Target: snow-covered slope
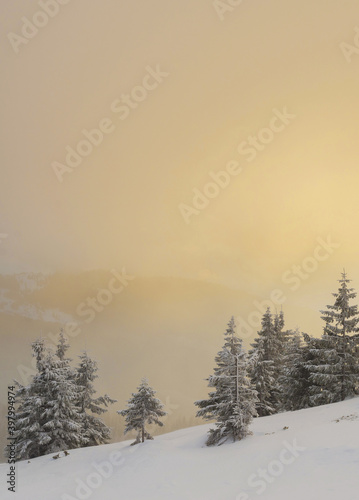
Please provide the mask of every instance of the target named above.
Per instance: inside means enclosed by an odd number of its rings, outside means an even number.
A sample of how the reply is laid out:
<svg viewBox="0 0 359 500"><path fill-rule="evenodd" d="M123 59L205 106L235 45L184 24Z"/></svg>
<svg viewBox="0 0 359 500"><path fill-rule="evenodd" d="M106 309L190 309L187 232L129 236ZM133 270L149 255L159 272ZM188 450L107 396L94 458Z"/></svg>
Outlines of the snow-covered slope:
<svg viewBox="0 0 359 500"><path fill-rule="evenodd" d="M252 425L253 435L240 442L209 448L204 445L209 425L194 427L166 434L140 445L129 447L131 441L84 449L71 450L69 457L61 453L57 460L51 455L17 464L17 494L6 493L5 476L8 471L8 465L1 465L2 480L0 498L13 498L24 500L71 500L75 499L114 500L244 500L260 498L264 500L357 500L359 496L359 397L352 400L316 408L255 419Z"/></svg>

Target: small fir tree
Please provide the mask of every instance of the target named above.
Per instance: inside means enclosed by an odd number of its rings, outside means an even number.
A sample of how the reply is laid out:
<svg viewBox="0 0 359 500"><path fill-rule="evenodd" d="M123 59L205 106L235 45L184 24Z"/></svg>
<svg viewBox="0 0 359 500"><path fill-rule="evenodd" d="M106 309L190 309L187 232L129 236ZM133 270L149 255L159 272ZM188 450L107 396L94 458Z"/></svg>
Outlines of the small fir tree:
<svg viewBox="0 0 359 500"><path fill-rule="evenodd" d="M156 392L149 386L147 379L142 379L137 393L133 393L127 404L127 409L118 411L119 414L124 417L126 421L125 434L130 431L134 430L138 433L135 441L133 444L143 443L147 439L153 439L153 438L146 429L146 425L155 424L161 427L164 425L159 419L167 414L163 409L163 405L160 400L155 397Z"/></svg>

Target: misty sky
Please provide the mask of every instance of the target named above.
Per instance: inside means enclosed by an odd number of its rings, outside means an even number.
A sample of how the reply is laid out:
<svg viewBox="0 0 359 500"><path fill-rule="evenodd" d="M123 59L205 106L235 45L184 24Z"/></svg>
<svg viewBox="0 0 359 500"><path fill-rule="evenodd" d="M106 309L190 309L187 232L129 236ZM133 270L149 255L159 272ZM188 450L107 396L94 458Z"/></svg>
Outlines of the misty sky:
<svg viewBox="0 0 359 500"><path fill-rule="evenodd" d="M343 265L359 284L357 220L358 214L358 118L359 36L354 29L359 23L358 0L247 1L220 14L210 0L152 1L70 1L33 36L13 49L9 32L23 37L24 17L31 20L41 8L37 2L28 0L4 1L0 5L2 32L1 57L3 68L0 89L2 95L0 233L7 235L0 242L1 272L72 270L123 267L135 275L189 277L253 291L268 289L282 282L283 273L314 254L319 238L332 240L337 246L311 275L313 288L336 280ZM202 190L213 180L210 174L225 170L231 160L243 171L231 176L228 186L216 190L206 206L185 220L180 205L193 206L194 189ZM82 131L99 128L100 121L107 130L101 143L73 169L57 176L52 165L56 162L66 165L66 146L75 149L85 138ZM247 145L249 136L263 138L254 146ZM344 55L343 42L355 48ZM273 119L288 112L291 118Z"/></svg>

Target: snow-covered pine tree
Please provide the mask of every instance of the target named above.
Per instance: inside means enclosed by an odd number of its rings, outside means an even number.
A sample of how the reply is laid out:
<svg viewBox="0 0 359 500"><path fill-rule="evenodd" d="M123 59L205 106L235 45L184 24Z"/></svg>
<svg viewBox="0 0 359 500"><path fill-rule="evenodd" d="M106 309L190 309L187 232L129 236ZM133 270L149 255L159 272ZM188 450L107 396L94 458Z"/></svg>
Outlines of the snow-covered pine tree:
<svg viewBox="0 0 359 500"><path fill-rule="evenodd" d="M75 375L75 379L78 390L76 404L80 418L81 428L81 437L82 441L81 446L92 446L106 443L110 440L111 434L110 428L96 415L100 415L106 412L108 405L116 402L116 400L110 398L107 394L96 398L93 397L96 392L94 388L94 380L99 377L96 373L98 369L97 363L88 356L87 351L79 356L80 362Z"/></svg>
<svg viewBox="0 0 359 500"><path fill-rule="evenodd" d="M44 360L44 366L38 377L44 380L45 399L41 416L41 423L43 431L46 433L48 441L44 453L51 453L76 448L81 446L81 432L80 417L76 405L78 390L73 378L73 371L67 359L60 359L52 351L48 350Z"/></svg>
<svg viewBox="0 0 359 500"><path fill-rule="evenodd" d="M277 350L275 362L277 366L277 370L278 374L280 373L284 355L286 350L286 346L289 338L291 334L291 332L287 330L284 330L285 323L283 311L275 314L273 321L274 336L276 340Z"/></svg>
<svg viewBox="0 0 359 500"><path fill-rule="evenodd" d="M70 344L68 343L68 339L65 337L64 330L61 328L59 335L59 339L56 348L56 354L58 358L62 361L65 360L65 356L68 349L70 348ZM66 359L67 363L70 364L71 360L72 359Z"/></svg>
<svg viewBox="0 0 359 500"><path fill-rule="evenodd" d="M209 399L196 401L195 405L199 407L196 417L202 417L208 420L216 420L216 428L209 431L209 436L207 440L207 445L221 444L230 438L234 441L242 439L249 434L249 426L253 417L257 415L256 409L257 395L251 384L247 374L247 356L242 347L242 341L236 336L234 319L232 316L225 333L225 342L222 349L215 358L217 365L213 374L208 379L208 387L213 387L214 391L209 393Z"/></svg>
<svg viewBox="0 0 359 500"><path fill-rule="evenodd" d="M282 330L284 325L283 315L276 316L273 322L271 312L268 307L262 318L262 327L257 337L252 345L252 349L249 353L250 359L250 377L253 385L258 393L258 401L256 409L259 416L265 416L275 413L280 405L280 389L278 383L279 374L282 361L283 343L283 334Z"/></svg>
<svg viewBox="0 0 359 500"><path fill-rule="evenodd" d="M279 314L275 314L273 322L274 336L276 340L277 350L276 354L273 359L275 368L275 372L274 374L275 380L276 392L275 390L276 401L274 401L274 405L276 412L283 411L285 406L285 402L282 397L283 393L283 389L281 385L281 377L283 372L285 360L285 356L287 351L287 345L292 332L288 330L284 330L285 323L282 309Z"/></svg>
<svg viewBox="0 0 359 500"><path fill-rule="evenodd" d="M277 337L281 342L283 344L285 344L287 336L287 332L283 330L285 325L284 314L282 310L281 310L279 314L277 312L274 317L273 324L274 330Z"/></svg>
<svg viewBox="0 0 359 500"><path fill-rule="evenodd" d="M15 381L15 383L18 388L15 397L16 401L15 430L14 434L16 459L19 460L27 458L33 458L44 454L48 441L47 433L43 431L41 423L41 416L44 406L44 402L46 398L46 387L45 380L38 375L44 370L45 346L44 339L38 339L32 343L32 347L33 355L36 359L37 374L32 380L28 386L24 386Z"/></svg>
<svg viewBox="0 0 359 500"><path fill-rule="evenodd" d="M155 397L156 392L149 386L147 379L143 378L137 390L137 393L133 393L127 404L127 409L121 410L117 412L126 419L125 435L129 431L134 430L138 432L136 440L133 444L137 444L144 441L146 439L153 439L153 438L146 429L146 424L155 424L159 426L163 426L163 423L159 419L167 414L163 409L164 406L160 400Z"/></svg>
<svg viewBox="0 0 359 500"><path fill-rule="evenodd" d="M78 447L81 442L79 433L80 429L79 418L75 404L77 390L72 378L72 371L68 360L63 356L62 360L53 352L46 348L44 340L40 339L32 344L33 354L36 358L37 372L28 386L19 386L16 396L17 405L15 438L17 459L32 458L50 453Z"/></svg>
<svg viewBox="0 0 359 500"><path fill-rule="evenodd" d="M57 362L58 369L63 370L64 375L70 383L70 385L74 383L76 374L75 375L75 370L71 367L71 363L72 359L68 358L66 354L70 346L68 339L65 335L62 328L59 333L58 344L57 342L55 353L55 358Z"/></svg>
<svg viewBox="0 0 359 500"><path fill-rule="evenodd" d="M332 373L334 365L337 371L340 366L340 360L337 351L334 339L324 335L320 338L315 338L305 334L304 337L308 347L309 356L304 365L307 369L309 373L309 388L308 390L310 406L316 406L340 401L339 388L337 383L332 386Z"/></svg>
<svg viewBox="0 0 359 500"><path fill-rule="evenodd" d="M310 372L306 366L310 358L307 343L303 342L301 335L298 330L287 332L286 348L283 359L283 363L281 373L279 377L279 381L281 392L282 409L286 411L294 411L302 408L306 408L310 406L309 393L310 382L309 381Z"/></svg>
<svg viewBox="0 0 359 500"><path fill-rule="evenodd" d="M265 348L265 340L262 338L258 338L253 345L255 347L251 352L249 360L249 372L251 381L258 394L258 400L256 406L258 416L264 416L274 414L275 410L273 402L273 394L276 386L274 362L268 358Z"/></svg>
<svg viewBox="0 0 359 500"><path fill-rule="evenodd" d="M350 305L350 301L356 297L355 289L347 287L350 282L344 271L339 281L340 285L338 292L332 294L335 298L334 305L328 305L326 310L322 311L322 318L325 322L323 335L321 339L308 339L312 358L307 364L311 372L310 378L311 384L310 391L312 404L317 405L340 401L358 394L359 376L358 339L357 335L359 318L357 305Z"/></svg>

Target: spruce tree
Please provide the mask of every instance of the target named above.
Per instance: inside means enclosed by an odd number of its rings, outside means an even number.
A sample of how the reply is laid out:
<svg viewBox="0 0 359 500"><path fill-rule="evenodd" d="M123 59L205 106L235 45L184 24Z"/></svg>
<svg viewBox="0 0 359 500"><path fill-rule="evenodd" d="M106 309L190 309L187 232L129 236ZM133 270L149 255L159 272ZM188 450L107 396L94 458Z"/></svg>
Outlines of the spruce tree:
<svg viewBox="0 0 359 500"><path fill-rule="evenodd" d="M344 271L339 281L340 285L338 292L332 294L335 298L334 305L328 305L326 310L322 311L322 318L325 322L324 331L321 339L309 339L310 351L312 358L307 364L311 372L310 378L311 384L310 391L312 404L314 405L330 403L340 401L358 394L359 374L359 369L357 325L359 320L357 305L350 305L350 301L356 297L355 290L347 285L351 282Z"/></svg>
<svg viewBox="0 0 359 500"><path fill-rule="evenodd" d="M58 358L62 361L66 360L66 362L69 366L71 359L66 359L65 356L67 351L70 347L68 340L65 336L63 329L61 329L59 335L58 344L57 342L56 350L56 354Z"/></svg>
<svg viewBox="0 0 359 500"><path fill-rule="evenodd" d="M72 359L71 359L66 356L67 352L70 347L68 340L65 335L62 328L59 333L58 344L57 342L55 353L55 357L57 364L57 368L61 371L63 376L65 377L73 391L76 392L76 390L73 385L75 381L75 370L71 367L71 363Z"/></svg>
<svg viewBox="0 0 359 500"><path fill-rule="evenodd" d="M76 404L80 419L81 429L81 446L91 446L108 443L111 436L111 430L100 418L96 416L105 413L109 404L113 404L117 401L110 398L107 394L96 398L93 397L96 392L94 388L94 380L99 377L96 373L98 369L97 363L88 356L87 352L79 356L80 362L76 371L75 380L78 390Z"/></svg>
<svg viewBox="0 0 359 500"><path fill-rule="evenodd" d="M41 416L43 411L46 397L46 387L45 380L38 375L42 372L44 368L45 348L44 339L39 339L31 344L33 355L36 359L37 374L33 379L28 386L24 386L15 381L15 383L18 388L15 398L16 400L15 433L14 434L16 459L19 460L27 458L33 458L44 454L49 441L49 437L42 427L42 420Z"/></svg>
<svg viewBox="0 0 359 500"><path fill-rule="evenodd" d="M39 339L32 344L33 354L36 358L36 364L37 372L27 387L17 384L19 388L16 395L17 407L16 417L15 444L17 459L32 458L49 453L76 447L80 444L78 414L75 406L76 390L70 375L71 370L67 360L60 360L57 355L45 347L44 339Z"/></svg>
<svg viewBox="0 0 359 500"><path fill-rule="evenodd" d="M251 354L249 362L249 370L251 381L258 394L258 400L256 406L258 416L265 416L275 413L274 400L273 396L275 389L275 369L274 362L268 358L265 348L265 341L262 337L256 340L254 345L255 349L251 351Z"/></svg>
<svg viewBox="0 0 359 500"><path fill-rule="evenodd" d="M78 391L73 379L73 372L67 360L61 360L52 352L48 351L45 358L44 368L38 377L45 380L44 388L46 399L44 402L41 417L42 428L48 437L48 442L45 453L56 452L74 448L81 446L81 432L80 417L76 405Z"/></svg>
<svg viewBox="0 0 359 500"><path fill-rule="evenodd" d="M309 380L310 372L306 364L310 361L310 354L308 348L308 342L303 342L302 338L298 330L291 332L287 332L288 334L281 373L279 377L279 381L281 390L281 399L283 403L283 410L288 411L293 411L311 406L309 395L310 382Z"/></svg>
<svg viewBox="0 0 359 500"><path fill-rule="evenodd" d="M280 396L279 377L282 363L284 336L283 330L284 324L283 313L273 319L269 308L268 307L262 318L262 327L257 337L252 345L252 349L249 354L250 356L250 375L252 383L258 393L257 411L259 416L266 416L274 413L280 408Z"/></svg>
<svg viewBox="0 0 359 500"><path fill-rule="evenodd" d="M290 331L284 330L285 324L283 310L278 314L277 312L274 316L273 323L273 330L274 336L276 343L276 351L274 354L274 361L276 366L277 378L282 370L282 366L284 359L284 357L286 350L287 343L291 333Z"/></svg>
<svg viewBox="0 0 359 500"><path fill-rule="evenodd" d="M202 417L208 420L216 420L216 428L209 431L209 436L207 440L207 445L221 444L230 438L234 441L242 439L249 434L249 425L253 417L257 415L255 408L257 400L256 392L253 388L247 375L248 362L246 354L242 347L242 341L236 335L234 318L232 317L224 334L225 338L224 346L215 358L217 365L213 374L208 379L208 386L214 389L206 400L195 401L195 405L199 407L196 417Z"/></svg>
<svg viewBox="0 0 359 500"><path fill-rule="evenodd" d="M276 399L274 405L276 412L284 411L285 407L285 401L283 398L282 376L285 365L285 359L288 347L289 338L290 339L293 332L284 329L285 325L283 310L279 314L275 314L273 324L274 334L277 346L277 350L273 360L275 368L275 382L276 392L275 390Z"/></svg>
<svg viewBox="0 0 359 500"><path fill-rule="evenodd" d="M153 438L146 429L146 424L155 424L161 427L164 425L159 419L167 414L163 409L163 405L160 400L155 397L156 392L149 386L147 379L142 379L137 393L132 393L132 397L128 400L127 409L118 411L119 414L124 417L126 421L125 434L133 429L138 432L135 442L131 444L143 443L147 439L151 440Z"/></svg>

